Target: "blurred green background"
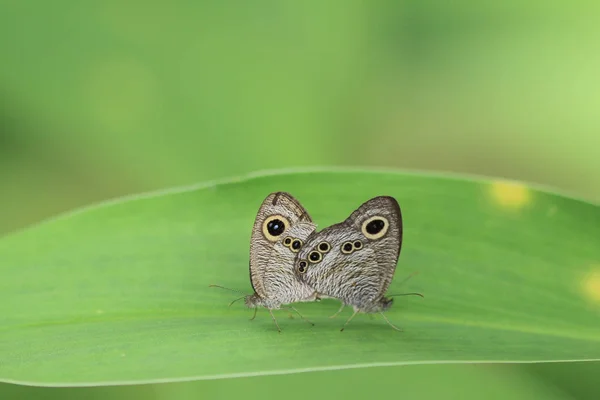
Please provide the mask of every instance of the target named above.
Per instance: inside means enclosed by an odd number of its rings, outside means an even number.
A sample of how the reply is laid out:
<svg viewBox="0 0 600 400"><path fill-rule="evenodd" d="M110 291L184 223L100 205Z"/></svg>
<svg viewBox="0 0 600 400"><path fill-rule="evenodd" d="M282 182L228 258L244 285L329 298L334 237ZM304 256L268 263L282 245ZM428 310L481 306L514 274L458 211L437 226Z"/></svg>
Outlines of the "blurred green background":
<svg viewBox="0 0 600 400"><path fill-rule="evenodd" d="M424 169L499 176L549 185L598 202L600 191L600 3L592 1L390 1L159 1L155 2L0 0L0 235L60 212L117 196L246 173L254 170L311 166L369 166ZM155 399L206 396L264 397L265 391L314 397L334 395L356 398L371 394L429 398L479 398L482 394L494 398L598 398L600 367L593 363L524 366L415 366L313 373L290 376L261 377L219 381L88 389L42 389L0 384L0 398L78 398Z"/></svg>

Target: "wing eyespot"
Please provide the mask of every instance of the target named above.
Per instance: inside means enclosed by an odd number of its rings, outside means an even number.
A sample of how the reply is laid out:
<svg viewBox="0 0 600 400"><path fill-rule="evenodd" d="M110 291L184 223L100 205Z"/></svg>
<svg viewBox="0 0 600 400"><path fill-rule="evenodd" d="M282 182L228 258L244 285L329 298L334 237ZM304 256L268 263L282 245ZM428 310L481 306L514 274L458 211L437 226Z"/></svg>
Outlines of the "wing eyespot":
<svg viewBox="0 0 600 400"><path fill-rule="evenodd" d="M321 242L317 247L317 250L321 253L326 253L330 251L331 250L331 246L328 242L324 241L325 242Z"/></svg>
<svg viewBox="0 0 600 400"><path fill-rule="evenodd" d="M323 257L321 253L317 251L311 251L308 256L308 258L311 262L312 263L319 263L322 259Z"/></svg>
<svg viewBox="0 0 600 400"><path fill-rule="evenodd" d="M262 228L262 232L265 238L270 241L277 241L282 234L286 231L289 226L289 222L286 218L281 215L273 215L266 218L263 223Z"/></svg>
<svg viewBox="0 0 600 400"><path fill-rule="evenodd" d="M287 236L282 242L284 246L289 248L291 251L295 253L299 252L302 247L303 243L302 239L294 238Z"/></svg>
<svg viewBox="0 0 600 400"><path fill-rule="evenodd" d="M353 243L348 241L349 242L344 242L341 246L341 252L344 254L349 254L353 252L354 250L354 248Z"/></svg>
<svg viewBox="0 0 600 400"><path fill-rule="evenodd" d="M301 273L303 274L306 273L307 269L307 265L308 265L306 261L302 260L298 263L298 265L297 270Z"/></svg>
<svg viewBox="0 0 600 400"><path fill-rule="evenodd" d="M363 222L361 229L362 232L365 237L371 240L376 240L382 238L387 232L389 228L389 223L388 219L382 216L373 216Z"/></svg>
<svg viewBox="0 0 600 400"><path fill-rule="evenodd" d="M299 252L302 247L303 243L302 240L298 239L294 239L291 243L290 249L294 252L296 253Z"/></svg>

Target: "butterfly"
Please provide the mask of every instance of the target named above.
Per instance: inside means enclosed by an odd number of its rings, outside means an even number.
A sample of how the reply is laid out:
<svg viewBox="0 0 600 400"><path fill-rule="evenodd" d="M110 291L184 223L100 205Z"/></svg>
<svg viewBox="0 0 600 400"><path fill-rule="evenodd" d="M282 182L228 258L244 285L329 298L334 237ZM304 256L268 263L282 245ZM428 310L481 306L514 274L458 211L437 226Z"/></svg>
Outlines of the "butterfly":
<svg viewBox="0 0 600 400"><path fill-rule="evenodd" d="M340 313L345 306L353 306L354 312L341 329L343 331L347 324L359 313L380 313L391 327L397 330L401 330L390 322L383 312L389 309L393 303L393 297L386 297L385 294L393 278L401 250L403 231L402 216L399 204L392 196L378 196L365 202L344 221L330 226L309 236L295 259L295 272L299 280L315 290L320 298L330 297L338 299L342 302L341 308L334 316ZM418 293L405 293L404 295L422 295Z"/></svg>
<svg viewBox="0 0 600 400"><path fill-rule="evenodd" d="M247 307L256 309L251 321L255 318L257 309L262 306L268 310L279 332L282 332L272 311L282 308L288 308L294 311L303 319L312 325L314 324L302 316L297 309L288 304L299 302L311 302L319 299L315 290L305 283L297 279L294 270L294 264L298 253L302 248L308 237L317 229L305 208L291 194L284 192L276 192L268 195L262 203L257 213L253 227L250 242L250 257L249 268L250 280L254 293L239 298L230 303L243 299ZM216 287L243 293L235 290L216 285L209 286Z"/></svg>

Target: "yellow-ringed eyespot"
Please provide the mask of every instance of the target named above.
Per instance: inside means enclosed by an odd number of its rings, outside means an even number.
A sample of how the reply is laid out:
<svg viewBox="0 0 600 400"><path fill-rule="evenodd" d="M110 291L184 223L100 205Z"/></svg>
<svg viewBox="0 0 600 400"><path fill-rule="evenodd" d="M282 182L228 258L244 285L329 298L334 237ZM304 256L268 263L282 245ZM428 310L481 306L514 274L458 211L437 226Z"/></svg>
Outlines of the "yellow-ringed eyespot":
<svg viewBox="0 0 600 400"><path fill-rule="evenodd" d="M303 260L301 260L298 264L298 268L297 268L300 273L305 273L307 268L307 262Z"/></svg>
<svg viewBox="0 0 600 400"><path fill-rule="evenodd" d="M292 243L292 239L291 237L287 237L283 240L283 244L287 247L289 247Z"/></svg>
<svg viewBox="0 0 600 400"><path fill-rule="evenodd" d="M384 236L387 232L389 227L389 221L385 217L379 216L373 216L363 222L361 229L362 233L369 239L374 240L379 239Z"/></svg>
<svg viewBox="0 0 600 400"><path fill-rule="evenodd" d="M321 261L322 259L322 254L317 251L313 251L309 253L308 258L312 263L317 263Z"/></svg>
<svg viewBox="0 0 600 400"><path fill-rule="evenodd" d="M341 252L345 254L349 254L353 252L354 248L352 243L350 242L346 242L342 244L341 248Z"/></svg>
<svg viewBox="0 0 600 400"><path fill-rule="evenodd" d="M299 239L294 239L291 243L290 249L294 252L298 252L301 249L302 245L302 241Z"/></svg>
<svg viewBox="0 0 600 400"><path fill-rule="evenodd" d="M281 235L285 232L289 225L289 221L281 215L273 215L266 218L263 223L262 228L262 232L266 239L270 241L277 241Z"/></svg>
<svg viewBox="0 0 600 400"><path fill-rule="evenodd" d="M362 248L363 246L362 242L359 240L355 240L357 241L354 241L353 245L354 249L358 250Z"/></svg>
<svg viewBox="0 0 600 400"><path fill-rule="evenodd" d="M326 253L330 251L331 247L329 243L327 242L321 242L318 246L317 248L319 252L324 253Z"/></svg>

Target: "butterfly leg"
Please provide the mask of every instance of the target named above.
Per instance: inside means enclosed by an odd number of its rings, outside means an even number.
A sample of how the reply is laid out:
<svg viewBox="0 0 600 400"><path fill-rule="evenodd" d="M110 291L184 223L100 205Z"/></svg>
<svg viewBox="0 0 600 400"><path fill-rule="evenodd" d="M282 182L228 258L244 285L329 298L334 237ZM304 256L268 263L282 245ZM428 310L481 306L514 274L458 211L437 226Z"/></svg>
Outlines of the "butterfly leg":
<svg viewBox="0 0 600 400"><path fill-rule="evenodd" d="M343 326L340 331L344 331L344 330L346 326L359 312L357 309L352 315L345 323Z"/></svg>
<svg viewBox="0 0 600 400"><path fill-rule="evenodd" d="M279 333L281 332L281 330L273 314L271 309L268 309L271 316L277 328Z"/></svg>
<svg viewBox="0 0 600 400"><path fill-rule="evenodd" d="M383 312L380 312L380 313L388 324L394 329L401 332L403 331L402 329L397 327L390 322Z"/></svg>
<svg viewBox="0 0 600 400"><path fill-rule="evenodd" d="M255 310L254 313L253 317L249 320L251 321L254 320L257 314L257 309L259 308L255 307L254 310Z"/></svg>
<svg viewBox="0 0 600 400"><path fill-rule="evenodd" d="M330 318L334 318L341 313L341 312L345 307L346 306L343 302L340 308L336 313L329 317Z"/></svg>
<svg viewBox="0 0 600 400"><path fill-rule="evenodd" d="M295 307L291 306L289 306L289 308L296 312L300 317L302 319L313 326L314 326L314 323L304 317Z"/></svg>

